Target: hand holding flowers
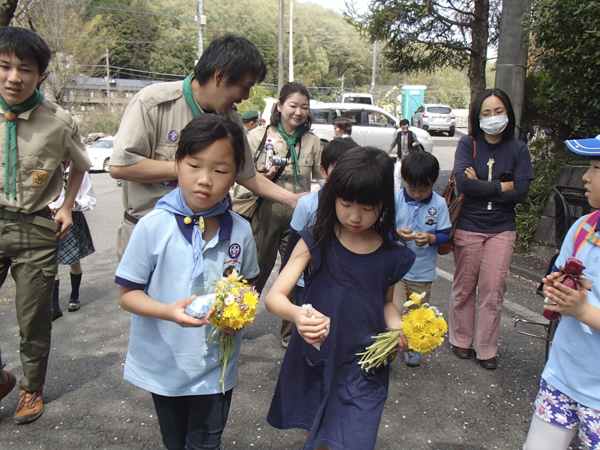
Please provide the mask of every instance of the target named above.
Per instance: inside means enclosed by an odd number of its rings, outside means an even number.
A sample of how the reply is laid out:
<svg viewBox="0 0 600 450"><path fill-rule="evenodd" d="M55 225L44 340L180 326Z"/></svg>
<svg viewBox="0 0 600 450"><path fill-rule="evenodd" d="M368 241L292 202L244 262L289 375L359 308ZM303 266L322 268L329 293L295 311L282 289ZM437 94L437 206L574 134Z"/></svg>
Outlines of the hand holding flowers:
<svg viewBox="0 0 600 450"><path fill-rule="evenodd" d="M308 304L297 308L297 313L295 323L299 334L306 342L312 345L320 345L325 339L328 332L329 322L328 318Z"/></svg>
<svg viewBox="0 0 600 450"><path fill-rule="evenodd" d="M404 307L410 309L401 316L402 329L390 330L373 337L376 341L363 352L356 355L361 357L359 364L362 369L368 372L392 362L395 358L399 348L413 350L423 354L427 354L439 346L444 340L443 336L447 331L447 325L441 314L435 307L431 307L426 303L420 304L426 293L418 294L412 293L409 301L404 303Z"/></svg>

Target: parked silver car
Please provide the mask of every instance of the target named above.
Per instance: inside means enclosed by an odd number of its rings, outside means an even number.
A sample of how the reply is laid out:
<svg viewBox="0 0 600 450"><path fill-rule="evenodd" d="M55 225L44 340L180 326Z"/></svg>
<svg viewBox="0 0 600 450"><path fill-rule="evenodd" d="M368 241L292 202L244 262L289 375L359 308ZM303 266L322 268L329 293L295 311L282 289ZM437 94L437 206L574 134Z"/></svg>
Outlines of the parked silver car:
<svg viewBox="0 0 600 450"><path fill-rule="evenodd" d="M424 104L417 109L412 117L411 124L416 127L429 131L446 131L450 137L455 136L456 118L450 106L441 104Z"/></svg>
<svg viewBox="0 0 600 450"><path fill-rule="evenodd" d="M334 133L332 122L335 118L342 117L348 118L352 124L352 130L351 137L361 146L374 146L387 151L399 126L399 120L383 109L373 105L346 103L326 103L311 101L310 108L313 121L312 131L325 143L333 139ZM430 154L433 150L433 142L428 132L411 126L410 130L414 132L420 145ZM395 157L396 148L391 156Z"/></svg>

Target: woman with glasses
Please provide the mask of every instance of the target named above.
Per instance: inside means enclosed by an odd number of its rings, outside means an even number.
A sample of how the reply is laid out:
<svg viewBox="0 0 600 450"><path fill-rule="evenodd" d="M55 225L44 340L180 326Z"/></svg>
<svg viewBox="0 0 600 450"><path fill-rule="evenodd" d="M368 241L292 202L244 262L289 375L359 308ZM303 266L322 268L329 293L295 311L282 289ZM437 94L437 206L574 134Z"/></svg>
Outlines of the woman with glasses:
<svg viewBox="0 0 600 450"><path fill-rule="evenodd" d="M528 146L514 137L515 125L515 116L509 97L500 89L487 89L479 94L471 106L470 115L471 134L461 137L455 154L454 173L458 190L465 196L454 239L454 251L455 273L452 287L449 320L449 339L454 355L461 359L469 359L473 351L483 369L493 370L498 366L496 361L501 314L506 286L506 278L516 239L515 206L526 199L530 182L534 177Z"/></svg>

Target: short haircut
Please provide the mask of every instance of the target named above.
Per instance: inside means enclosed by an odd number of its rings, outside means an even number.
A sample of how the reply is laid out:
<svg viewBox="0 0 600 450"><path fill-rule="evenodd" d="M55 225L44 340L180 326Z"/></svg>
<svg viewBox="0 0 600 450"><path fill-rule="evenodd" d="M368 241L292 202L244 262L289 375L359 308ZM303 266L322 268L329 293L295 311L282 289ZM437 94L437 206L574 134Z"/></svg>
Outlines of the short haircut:
<svg viewBox="0 0 600 450"><path fill-rule="evenodd" d="M228 140L234 150L234 158L237 170L244 166L245 160L244 135L239 125L230 120L227 116L223 116L214 114L203 114L196 117L182 130L175 157L176 162L179 162L188 156L192 156L197 153L208 147L218 140L224 139Z"/></svg>
<svg viewBox="0 0 600 450"><path fill-rule="evenodd" d="M0 28L0 55L13 55L23 62L36 63L40 75L45 72L51 59L52 53L50 48L44 39L38 34L32 30L16 27L5 26Z"/></svg>
<svg viewBox="0 0 600 450"><path fill-rule="evenodd" d="M292 95L296 93L306 96L307 100L310 101L310 96L305 86L300 83L296 82L287 82L282 88L278 100L279 104L283 105L288 98ZM276 106L273 111L270 119L270 123L273 127L277 127L281 119L281 114ZM309 111L308 119L304 122L303 126L308 130L312 127L312 119Z"/></svg>
<svg viewBox="0 0 600 450"><path fill-rule="evenodd" d="M402 162L401 169L401 175L403 180L407 183L413 186L424 186L422 187L433 185L438 179L440 167L436 157L424 151L409 154Z"/></svg>
<svg viewBox="0 0 600 450"><path fill-rule="evenodd" d="M330 167L335 164L347 151L353 148L359 147L357 143L350 137L341 138L333 139L324 146L321 157L321 165L326 172L329 173Z"/></svg>
<svg viewBox="0 0 600 450"><path fill-rule="evenodd" d="M256 122L260 119L257 117L249 119L242 119L242 122L245 124L253 122Z"/></svg>
<svg viewBox="0 0 600 450"><path fill-rule="evenodd" d="M344 117L338 117L333 120L333 125L342 130L345 134L350 135L351 135L352 131L352 123L348 118Z"/></svg>
<svg viewBox="0 0 600 450"><path fill-rule="evenodd" d="M401 119L399 123L400 126L405 125L409 125L409 123L408 119Z"/></svg>
<svg viewBox="0 0 600 450"><path fill-rule="evenodd" d="M226 35L212 41L204 51L197 64L194 70L195 78L201 86L209 80L217 71L221 71L225 78L226 84L234 84L240 81L248 73L255 75L258 83L263 81L267 72L266 65L260 52L251 42L244 38L231 35Z"/></svg>
<svg viewBox="0 0 600 450"><path fill-rule="evenodd" d="M481 132L482 134L483 132L480 127L479 118L483 101L490 96L496 96L503 102L508 116L508 123L502 134L502 139L514 137L515 125L516 121L514 111L510 99L506 93L499 89L486 89L479 94L475 99L470 109L469 117L471 128L470 136L475 137Z"/></svg>

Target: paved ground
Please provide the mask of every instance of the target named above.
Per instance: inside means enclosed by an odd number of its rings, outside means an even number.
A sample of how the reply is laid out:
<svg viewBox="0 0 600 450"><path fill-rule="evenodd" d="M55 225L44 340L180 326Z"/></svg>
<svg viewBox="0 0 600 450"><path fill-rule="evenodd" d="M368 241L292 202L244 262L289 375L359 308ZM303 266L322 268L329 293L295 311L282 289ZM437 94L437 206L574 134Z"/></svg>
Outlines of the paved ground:
<svg viewBox="0 0 600 450"><path fill-rule="evenodd" d="M0 449L76 449L120 447L134 449L161 449L162 445L150 395L121 379L128 341L130 315L117 306L117 286L112 282L117 262L114 253L115 230L122 212L120 190L107 174L91 174L99 205L87 215L97 251L83 261L84 276L81 291L82 309L54 321L53 344L44 395L45 413L38 421L26 426L15 426L11 420L17 397L14 391L3 401L0 413ZM542 300L532 292L540 273L546 262L529 255L516 255L514 272L519 275L510 278L501 325L498 371L484 371L473 359L466 361L456 359L445 344L435 355L424 357L421 367L412 369L397 361L392 367L389 398L384 412L376 450L407 449L520 449L525 438L544 361L544 343L513 332L513 318L540 319ZM265 418L285 351L280 345L278 335L279 321L261 306L255 322L245 330L239 365L239 383L235 390L229 423L224 434L223 449L301 449L305 433L298 430L282 431L271 428ZM21 378L18 350L18 335L13 304L14 286L9 278L0 292L0 341L6 368ZM438 278L433 289L433 302L443 311L448 311L453 262L450 256L439 257ZM435 137L435 153L446 172L456 144L456 138ZM68 298L68 271L62 266L61 306L66 309Z"/></svg>

